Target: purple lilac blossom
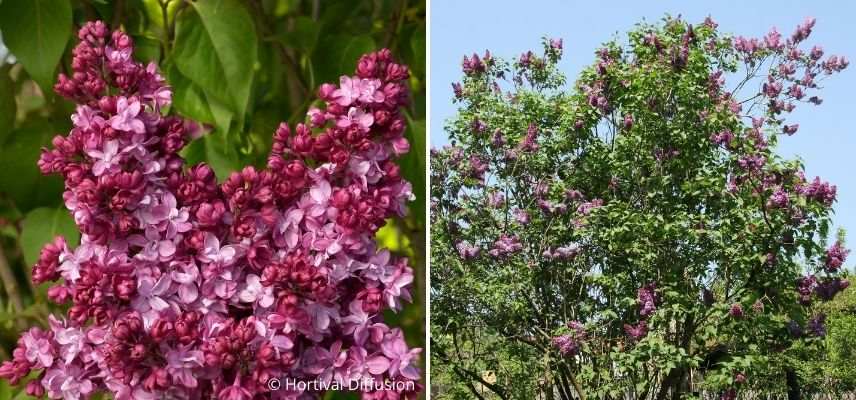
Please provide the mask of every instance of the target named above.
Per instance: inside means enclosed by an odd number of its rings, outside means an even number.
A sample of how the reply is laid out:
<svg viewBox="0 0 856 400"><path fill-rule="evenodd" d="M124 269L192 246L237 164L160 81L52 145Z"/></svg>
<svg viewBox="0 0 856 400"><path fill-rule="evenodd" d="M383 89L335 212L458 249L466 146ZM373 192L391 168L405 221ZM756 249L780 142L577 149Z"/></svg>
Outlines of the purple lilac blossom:
<svg viewBox="0 0 856 400"><path fill-rule="evenodd" d="M82 234L79 248L71 249L62 237L44 246L32 275L35 283L50 282L49 299L69 306L66 318L50 316L50 330L32 329L22 335L11 359L0 366L0 375L15 385L35 370L38 375L27 384L27 393L55 398L87 398L95 391L110 392L116 399L199 398L244 399L270 396L267 381L273 377L347 381L364 378L415 383L403 386L419 391L419 373L414 364L421 350L407 347L401 330L382 323L384 310L400 310L415 276L406 259L394 257L375 243L374 235L389 217L404 215L413 194L394 159L408 150L401 107L408 101L408 67L395 63L387 49L361 56L354 77L342 77L339 86L323 84L317 93L327 107L307 113L312 127L299 123L293 132L284 122L276 131L266 169L247 167L218 184L212 168L204 164L187 166L177 152L200 133L198 124L159 112L171 102L171 91L153 64L146 66L132 61L133 40L122 31L109 32L104 22L87 22L79 31L71 77L60 75L55 91L78 104L70 134L53 138L53 149L44 150L38 164L43 173L61 174L65 180L64 201ZM323 392L288 392L280 398L319 398ZM364 399L386 395L368 387ZM416 394L406 389L395 398L413 398Z"/></svg>

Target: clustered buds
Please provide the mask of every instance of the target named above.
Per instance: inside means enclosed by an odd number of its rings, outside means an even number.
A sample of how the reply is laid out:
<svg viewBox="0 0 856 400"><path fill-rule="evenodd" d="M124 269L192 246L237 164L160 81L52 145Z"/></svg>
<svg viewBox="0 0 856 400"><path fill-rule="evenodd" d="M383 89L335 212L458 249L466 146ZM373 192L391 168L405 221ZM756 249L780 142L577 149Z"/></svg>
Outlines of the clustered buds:
<svg viewBox="0 0 856 400"><path fill-rule="evenodd" d="M53 138L53 149L44 151L38 164L43 173L61 174L65 180L64 200L82 234L80 246L72 250L61 237L45 246L33 271L34 283L53 282L48 298L69 307L66 319L51 316L49 330L33 328L22 335L11 359L0 366L0 376L15 384L36 370L26 389L31 395L55 398L84 398L96 391L109 391L118 399L192 398L247 399L269 396L268 380L323 381L375 381L363 390L363 398L411 398L418 389L419 372L414 364L421 350L408 348L401 330L384 324L382 311L399 309L409 299L413 272L405 260L377 247L373 236L387 218L404 215L412 190L393 159L409 150L401 108L407 101L407 67L394 62L388 49L361 56L355 77L342 76L339 85L323 84L318 92L327 107L308 111L309 125L279 125L266 169L247 167L218 184L212 168L203 164L187 167L177 152L201 132L198 124L173 116L163 116L159 110L171 103L171 92L153 63L145 66L132 61L133 41L121 31L110 32L102 22L89 22L80 31L70 76L61 75L55 90L78 104L70 134ZM282 398L316 398L321 392L280 391ZM385 381L409 385L380 386Z"/></svg>

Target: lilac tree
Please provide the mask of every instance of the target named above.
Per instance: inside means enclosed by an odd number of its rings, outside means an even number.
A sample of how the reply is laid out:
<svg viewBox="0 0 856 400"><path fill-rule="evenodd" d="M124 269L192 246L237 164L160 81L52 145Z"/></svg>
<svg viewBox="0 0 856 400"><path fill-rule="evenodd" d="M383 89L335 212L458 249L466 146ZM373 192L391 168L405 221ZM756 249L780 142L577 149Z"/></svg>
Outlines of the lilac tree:
<svg viewBox="0 0 856 400"><path fill-rule="evenodd" d="M800 125L787 117L794 107L820 105L820 82L848 66L845 57L826 56L822 47L805 45L815 23L809 18L786 38L774 29L762 38L733 37L720 33L711 18L696 26L671 17L656 25L642 24L628 33L626 43L611 41L597 51L594 64L584 70L569 91L557 66L562 53L562 40L545 41L543 54L528 52L509 62L488 53L463 58L464 82L452 84L460 112L447 125L451 145L432 153L432 356L439 378L451 390L481 397L589 399L680 399L702 390L733 400L742 389L777 390L786 384L778 355L796 341L812 343L825 335L824 315L813 313L812 302L829 300L850 284L841 275L847 254L842 235L830 238L830 216L837 188L819 178L805 176L801 162L781 158L775 151L776 142L798 132Z"/></svg>

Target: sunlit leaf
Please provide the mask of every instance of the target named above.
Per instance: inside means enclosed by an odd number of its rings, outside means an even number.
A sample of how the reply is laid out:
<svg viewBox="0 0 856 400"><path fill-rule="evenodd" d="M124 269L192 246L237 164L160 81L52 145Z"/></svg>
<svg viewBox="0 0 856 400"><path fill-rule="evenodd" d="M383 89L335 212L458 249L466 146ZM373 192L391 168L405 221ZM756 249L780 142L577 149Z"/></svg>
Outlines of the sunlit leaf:
<svg viewBox="0 0 856 400"><path fill-rule="evenodd" d="M236 0L202 0L190 3L193 7L182 12L177 19L175 47L173 56L176 65L182 74L198 85L206 92L229 106L241 120L247 108L253 79L254 64L257 60L257 38L254 24L245 7Z"/></svg>
<svg viewBox="0 0 856 400"><path fill-rule="evenodd" d="M63 236L70 247L75 247L79 239L79 234L76 226L68 211L64 208L50 208L44 207L32 210L25 217L22 226L22 230L20 242L23 250L25 262L29 265L33 265L38 259L39 253L43 246L54 239L57 236Z"/></svg>
<svg viewBox="0 0 856 400"><path fill-rule="evenodd" d="M72 12L69 0L4 0L0 5L0 30L2 30L4 43L39 84L44 91L50 91L54 81L56 68L71 34Z"/></svg>

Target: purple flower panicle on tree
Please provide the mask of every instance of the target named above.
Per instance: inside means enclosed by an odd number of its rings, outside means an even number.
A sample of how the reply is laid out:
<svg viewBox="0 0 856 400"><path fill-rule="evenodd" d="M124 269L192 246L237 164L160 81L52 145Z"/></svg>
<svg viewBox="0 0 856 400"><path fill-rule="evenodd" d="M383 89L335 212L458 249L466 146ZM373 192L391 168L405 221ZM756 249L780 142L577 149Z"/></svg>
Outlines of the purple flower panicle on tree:
<svg viewBox="0 0 856 400"><path fill-rule="evenodd" d="M657 300L656 287L655 283L650 283L638 289L637 294L637 298L640 305L640 314L644 317L648 317L656 311L656 304Z"/></svg>
<svg viewBox="0 0 856 400"><path fill-rule="evenodd" d="M569 333L556 336L552 338L552 345L557 348L562 355L566 356L578 354L583 341L586 341L587 335L584 327L579 321L572 321L567 324L567 328L571 331Z"/></svg>
<svg viewBox="0 0 856 400"><path fill-rule="evenodd" d="M842 241L836 241L832 246L827 249L825 259L825 269L829 272L834 272L841 268L850 252L850 250L843 247Z"/></svg>
<svg viewBox="0 0 856 400"><path fill-rule="evenodd" d="M744 315L744 311L742 305L739 303L735 303L733 304L732 304L729 310L729 315L734 318L738 319L743 317Z"/></svg>

